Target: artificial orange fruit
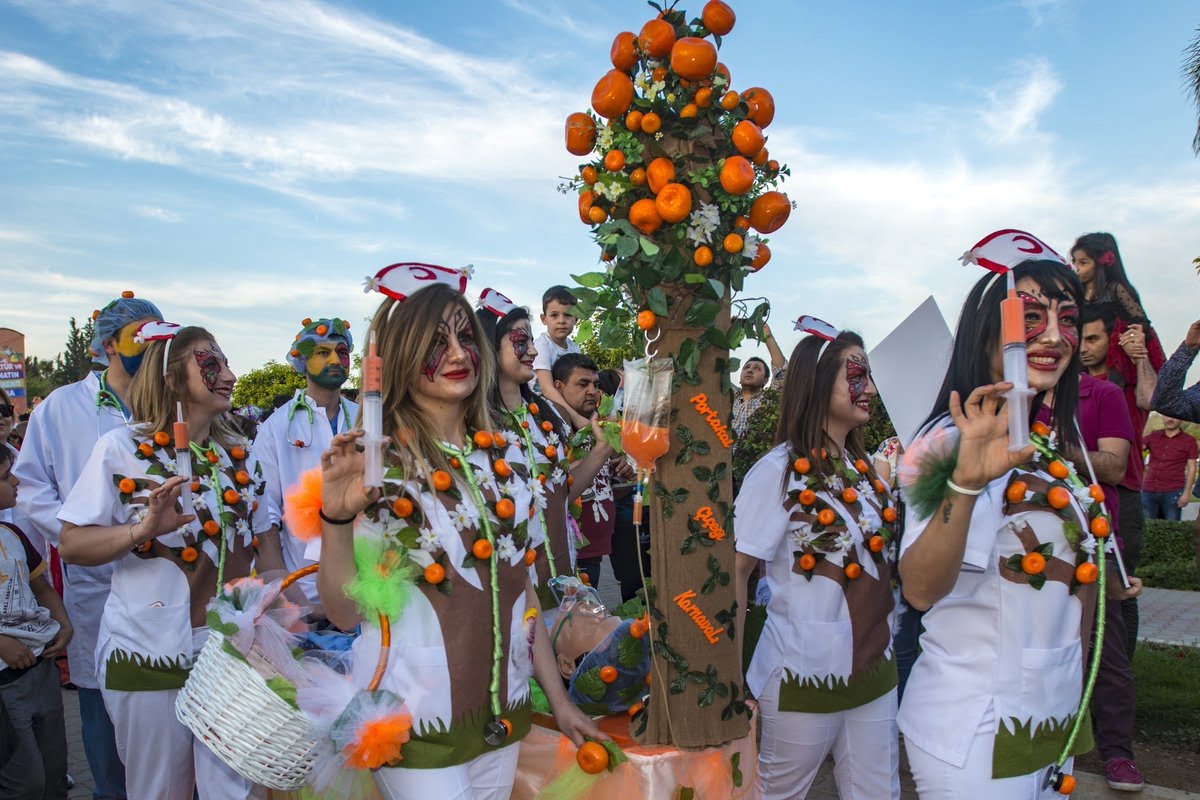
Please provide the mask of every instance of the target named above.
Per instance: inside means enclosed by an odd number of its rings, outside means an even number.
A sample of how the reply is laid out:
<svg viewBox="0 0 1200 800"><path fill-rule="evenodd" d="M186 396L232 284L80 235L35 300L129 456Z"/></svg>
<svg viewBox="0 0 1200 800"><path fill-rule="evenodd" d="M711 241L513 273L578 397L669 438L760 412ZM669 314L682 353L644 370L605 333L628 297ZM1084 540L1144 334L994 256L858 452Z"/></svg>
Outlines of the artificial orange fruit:
<svg viewBox="0 0 1200 800"><path fill-rule="evenodd" d="M581 112L575 112L567 116L565 127L565 135L566 149L571 153L578 156L588 155L593 149L596 137L596 128L595 121L588 114Z"/></svg>
<svg viewBox="0 0 1200 800"><path fill-rule="evenodd" d="M739 95L733 91L727 91L720 99L719 104L723 110L731 110L735 108L740 101Z"/></svg>
<svg viewBox="0 0 1200 800"><path fill-rule="evenodd" d="M495 512L498 517L503 520L511 519L515 513L515 505L511 499L506 498L502 498L495 503Z"/></svg>
<svg viewBox="0 0 1200 800"><path fill-rule="evenodd" d="M713 258L712 249L704 244L696 249L693 256L693 261L697 266L704 267L711 265Z"/></svg>
<svg viewBox="0 0 1200 800"><path fill-rule="evenodd" d="M644 198L634 202L629 209L629 222L643 234L650 235L662 225L662 219L656 208L654 199Z"/></svg>
<svg viewBox="0 0 1200 800"><path fill-rule="evenodd" d="M623 31L615 36L610 52L610 60L616 69L627 72L637 64L638 58L635 45L637 40L634 33L627 31Z"/></svg>
<svg viewBox="0 0 1200 800"><path fill-rule="evenodd" d="M475 432L472 438L475 446L481 449L489 449L494 446L494 435L490 432L485 430L481 430Z"/></svg>
<svg viewBox="0 0 1200 800"><path fill-rule="evenodd" d="M723 62L718 62L715 69L716 76L720 76L723 80L723 86L728 87L731 83L731 74L727 66Z"/></svg>
<svg viewBox="0 0 1200 800"><path fill-rule="evenodd" d="M493 464L493 470L496 475L501 478L508 478L512 473L512 468L505 459L497 459Z"/></svg>
<svg viewBox="0 0 1200 800"><path fill-rule="evenodd" d="M633 99L634 93L633 84L628 75L618 70L614 69L607 72L595 85L592 95L592 107L601 116L608 118L617 117L625 113Z"/></svg>
<svg viewBox="0 0 1200 800"><path fill-rule="evenodd" d="M636 110L632 110L625 116L625 125L628 130L632 132L638 132L641 128L641 121L643 117L643 112Z"/></svg>
<svg viewBox="0 0 1200 800"><path fill-rule="evenodd" d="M747 159L740 155L726 158L720 172L719 178L722 188L730 194L739 196L745 194L752 188L755 178L754 168ZM753 223L753 212L750 217Z"/></svg>
<svg viewBox="0 0 1200 800"><path fill-rule="evenodd" d="M615 667L607 665L600 669L599 676L602 682L609 684L615 682L618 677L618 673Z"/></svg>
<svg viewBox="0 0 1200 800"><path fill-rule="evenodd" d="M664 82L667 75L667 68L660 66L653 69L651 73L652 81L655 82Z"/></svg>
<svg viewBox="0 0 1200 800"><path fill-rule="evenodd" d="M830 509L823 509L818 514L818 521L821 525L826 526L832 525L835 521L836 517L835 513Z"/></svg>
<svg viewBox="0 0 1200 800"><path fill-rule="evenodd" d="M750 225L762 234L769 234L779 229L788 219L791 209L791 204L786 195L781 192L772 190L764 193L754 200L749 216Z"/></svg>
<svg viewBox="0 0 1200 800"><path fill-rule="evenodd" d="M898 513L894 507L890 506L883 510L882 515L885 522L892 523L896 521L898 517Z"/></svg>
<svg viewBox="0 0 1200 800"><path fill-rule="evenodd" d="M646 172L650 190L656 194L665 186L675 180L675 166L671 159L664 157L659 157L654 159L647 165Z"/></svg>
<svg viewBox="0 0 1200 800"><path fill-rule="evenodd" d="M627 712L630 717L636 716L641 713L644 708L644 704L640 702L635 702L629 706Z"/></svg>
<svg viewBox="0 0 1200 800"><path fill-rule="evenodd" d="M250 476L248 472L244 470L238 470L235 474L234 478L236 483L244 486L250 483Z"/></svg>
<svg viewBox="0 0 1200 800"><path fill-rule="evenodd" d="M445 569L441 564L435 562L426 566L423 572L423 576L426 582L432 585L437 585L443 582L446 576Z"/></svg>
<svg viewBox="0 0 1200 800"><path fill-rule="evenodd" d="M1026 483L1022 481L1014 481L1007 487L1005 495L1007 501L1011 504L1018 504L1024 501L1028 487Z"/></svg>
<svg viewBox="0 0 1200 800"><path fill-rule="evenodd" d="M1089 496L1096 502L1104 502L1105 498L1103 490L1098 484L1091 484L1089 487Z"/></svg>
<svg viewBox="0 0 1200 800"><path fill-rule="evenodd" d="M494 551L493 545L486 539L477 539L472 546L472 553L476 559L485 560L491 557Z"/></svg>
<svg viewBox="0 0 1200 800"><path fill-rule="evenodd" d="M586 741L578 749L576 757L578 765L587 775L597 775L609 767L609 754L604 746L594 741Z"/></svg>
<svg viewBox="0 0 1200 800"><path fill-rule="evenodd" d="M886 545L886 544L882 536L878 535L873 535L868 542L868 547L871 552L878 553L882 551Z"/></svg>
<svg viewBox="0 0 1200 800"><path fill-rule="evenodd" d="M711 76L717 61L717 52L713 43L705 39L694 37L685 37L675 41L670 52L670 65L672 70L682 78L690 80L699 80Z"/></svg>
<svg viewBox="0 0 1200 800"><path fill-rule="evenodd" d="M735 148L743 155L752 158L762 151L765 143L765 139L760 127L750 120L742 120L735 125L731 133L731 138Z"/></svg>
<svg viewBox="0 0 1200 800"><path fill-rule="evenodd" d="M802 570L806 571L810 571L816 566L816 560L814 556L806 553L801 556L799 560L799 564Z"/></svg>
<svg viewBox="0 0 1200 800"><path fill-rule="evenodd" d="M693 102L700 108L709 108L712 102L712 89L708 87L703 87L697 90L693 98Z"/></svg>
<svg viewBox="0 0 1200 800"><path fill-rule="evenodd" d="M721 0L710 0L705 5L701 13L701 20L708 31L718 36L725 36L733 29L736 19L736 15L730 6Z"/></svg>
<svg viewBox="0 0 1200 800"><path fill-rule="evenodd" d="M645 185L647 181L647 174L645 169L641 167L638 167L631 171L629 178L632 185L637 186Z"/></svg>
<svg viewBox="0 0 1200 800"><path fill-rule="evenodd" d="M862 570L861 566L858 563L852 562L845 565L844 572L848 579L854 580L861 576Z"/></svg>
<svg viewBox="0 0 1200 800"><path fill-rule="evenodd" d="M1082 584L1090 584L1095 582L1098 578L1099 571L1095 564L1088 561L1077 566L1075 572L1075 577L1078 582Z"/></svg>
<svg viewBox="0 0 1200 800"><path fill-rule="evenodd" d="M681 119L692 119L697 117L699 111L698 106L694 103L688 103L680 109L679 115Z"/></svg>
<svg viewBox="0 0 1200 800"><path fill-rule="evenodd" d="M641 122L641 132L648 134L656 134L661 128L661 116L655 112L646 112L643 116Z"/></svg>
<svg viewBox="0 0 1200 800"><path fill-rule="evenodd" d="M199 554L196 548L189 546L183 548L180 554L180 558L186 563L194 563L198 558Z"/></svg>
<svg viewBox="0 0 1200 800"><path fill-rule="evenodd" d="M1044 571L1046 564L1044 556L1037 552L1030 552L1023 556L1021 563L1022 571L1030 575L1035 575L1040 574Z"/></svg>
<svg viewBox="0 0 1200 800"><path fill-rule="evenodd" d="M432 475L432 483L435 490L440 491L445 491L449 489L453 483L451 475L447 472L443 470L435 470Z"/></svg>
<svg viewBox="0 0 1200 800"><path fill-rule="evenodd" d="M811 468L811 463L807 458L799 457L793 463L793 469L799 474L807 474Z"/></svg>
<svg viewBox="0 0 1200 800"><path fill-rule="evenodd" d="M773 159L768 159L763 167L769 172L774 173L778 172L780 168L780 164L777 160Z"/></svg>
<svg viewBox="0 0 1200 800"><path fill-rule="evenodd" d="M395 516L401 518L405 518L412 514L414 506L411 500L406 497L402 497L395 500L392 505L392 511Z"/></svg>
<svg viewBox="0 0 1200 800"><path fill-rule="evenodd" d="M606 221L608 216L606 211L599 206L593 205L589 210L589 220L595 224L600 224Z"/></svg>
<svg viewBox="0 0 1200 800"><path fill-rule="evenodd" d="M164 431L159 431L154 433L153 439L155 444L161 446L165 446L170 443L170 436Z"/></svg>
<svg viewBox="0 0 1200 800"><path fill-rule="evenodd" d="M526 566L531 566L535 563L537 556L536 550L532 549L526 549L524 556L524 562Z"/></svg>
<svg viewBox="0 0 1200 800"><path fill-rule="evenodd" d="M775 113L775 107L773 98L769 91L761 87L753 87L742 92L741 98L746 101L749 108L747 118L754 122L764 129L770 125Z"/></svg>
<svg viewBox="0 0 1200 800"><path fill-rule="evenodd" d="M654 311L647 309L640 312L637 316L637 325L642 331L649 330L655 326L657 320L657 316Z"/></svg>
<svg viewBox="0 0 1200 800"><path fill-rule="evenodd" d="M231 488L224 491L222 498L227 505L236 505L240 499L239 493Z"/></svg>
<svg viewBox="0 0 1200 800"><path fill-rule="evenodd" d="M1061 486L1054 486L1049 489L1047 493L1047 501L1050 506L1057 510L1061 510L1069 505L1071 496L1070 492L1065 488Z"/></svg>
<svg viewBox="0 0 1200 800"><path fill-rule="evenodd" d="M582 181L587 185L593 185L596 181L598 177L597 170L592 165L587 165L581 170L580 175Z"/></svg>
<svg viewBox="0 0 1200 800"><path fill-rule="evenodd" d="M841 494L841 499L847 503L853 503L857 501L858 495L857 491L851 487L846 487Z"/></svg>
<svg viewBox="0 0 1200 800"><path fill-rule="evenodd" d="M1031 426L1031 433L1044 437L1050 435L1050 428L1044 423L1040 421L1036 421Z"/></svg>
<svg viewBox="0 0 1200 800"><path fill-rule="evenodd" d="M762 242L758 242L755 256L752 260L750 266L753 271L758 271L770 261L772 254L768 245Z"/></svg>
<svg viewBox="0 0 1200 800"><path fill-rule="evenodd" d="M1054 460L1048 465L1047 470L1051 476L1059 480L1063 480L1067 478L1069 474L1069 470L1065 463L1060 460Z"/></svg>
<svg viewBox="0 0 1200 800"><path fill-rule="evenodd" d="M1089 529L1093 536L1100 538L1107 537L1111 532L1111 526L1108 520L1104 516L1099 516L1092 519L1089 525Z"/></svg>
<svg viewBox="0 0 1200 800"><path fill-rule="evenodd" d="M612 149L606 155L604 161L605 168L611 172L619 172L624 168L626 161L625 153L618 149Z"/></svg>
<svg viewBox="0 0 1200 800"><path fill-rule="evenodd" d="M206 535L211 536L216 536L220 531L220 525L214 520L211 519L204 522L202 528Z"/></svg>
<svg viewBox="0 0 1200 800"><path fill-rule="evenodd" d="M247 453L244 447L236 446L230 449L230 455L233 460L242 460L246 458Z"/></svg>
<svg viewBox="0 0 1200 800"><path fill-rule="evenodd" d="M578 211L581 221L585 223L590 223L590 210L594 204L595 194L590 190L585 190L579 193L578 206Z"/></svg>
<svg viewBox="0 0 1200 800"><path fill-rule="evenodd" d="M798 499L803 506L812 506L816 499L816 492L810 489L805 489L800 492Z"/></svg>
<svg viewBox="0 0 1200 800"><path fill-rule="evenodd" d="M154 451L153 445L149 442L143 442L138 445L138 451L143 455L148 457L153 455Z"/></svg>
<svg viewBox="0 0 1200 800"><path fill-rule="evenodd" d="M661 59L668 55L671 51L676 39L674 28L671 24L662 19L652 19L645 23L638 36L637 40L642 52L652 58Z"/></svg>
<svg viewBox="0 0 1200 800"><path fill-rule="evenodd" d="M869 466L864 459L857 459L854 463L854 467L856 471L860 474L867 474L869 471Z"/></svg>
<svg viewBox="0 0 1200 800"><path fill-rule="evenodd" d="M132 494L136 489L136 483L133 479L127 478L122 478L117 485L121 494Z"/></svg>
<svg viewBox="0 0 1200 800"><path fill-rule="evenodd" d="M752 162L757 166L762 167L767 163L769 153L766 147L762 147L752 158Z"/></svg>
<svg viewBox="0 0 1200 800"><path fill-rule="evenodd" d="M740 253L744 246L744 242L743 237L735 233L729 233L724 238L722 244L724 250L729 253Z"/></svg>
<svg viewBox="0 0 1200 800"><path fill-rule="evenodd" d="M690 190L684 185L680 183L668 183L658 192L654 202L656 210L664 222L671 223L676 223L686 219L691 212L692 206L692 196Z"/></svg>

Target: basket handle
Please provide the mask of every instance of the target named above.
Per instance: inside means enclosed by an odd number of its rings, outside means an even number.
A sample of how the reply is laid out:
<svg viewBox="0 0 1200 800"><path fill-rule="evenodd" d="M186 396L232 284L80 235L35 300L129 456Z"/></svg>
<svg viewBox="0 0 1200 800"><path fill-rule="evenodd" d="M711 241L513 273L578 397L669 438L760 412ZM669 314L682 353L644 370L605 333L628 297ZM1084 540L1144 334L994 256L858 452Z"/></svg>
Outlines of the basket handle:
<svg viewBox="0 0 1200 800"><path fill-rule="evenodd" d="M372 693L378 689L382 681L388 663L391 639L390 622L384 614L379 613L379 622L381 633L381 650L372 678L366 690ZM319 564L314 563L303 567L287 575L283 580L280 587L281 592L302 578L315 573L319 571Z"/></svg>

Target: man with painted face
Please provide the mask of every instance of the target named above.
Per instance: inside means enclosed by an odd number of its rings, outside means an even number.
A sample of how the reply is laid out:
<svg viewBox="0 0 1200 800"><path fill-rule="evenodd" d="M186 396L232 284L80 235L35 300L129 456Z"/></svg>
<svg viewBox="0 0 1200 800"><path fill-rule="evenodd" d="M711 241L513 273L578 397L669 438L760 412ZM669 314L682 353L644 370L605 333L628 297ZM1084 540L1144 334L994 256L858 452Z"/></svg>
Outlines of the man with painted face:
<svg viewBox="0 0 1200 800"><path fill-rule="evenodd" d="M132 378L140 366L147 343L134 339L141 324L164 319L155 304L126 292L93 315L95 335L91 345L94 362L107 365L106 370L90 372L83 380L55 390L33 409L27 425L25 440L13 470L21 485L16 508L32 530L57 547L61 525L57 517L63 502L73 488L96 443L103 434L130 422L126 400ZM67 649L72 681L78 686L83 745L93 778L95 798L125 798L125 772L116 748L112 724L105 708L95 670L95 650L101 614L109 595L113 564L95 566L63 565L64 601L76 634Z"/></svg>
<svg viewBox="0 0 1200 800"><path fill-rule="evenodd" d="M354 427L358 412L358 405L342 397L340 390L348 378L353 344L349 323L337 318L304 319L288 353L287 360L294 370L306 377L306 388L297 391L292 399L277 410L259 427L253 448L263 469L267 487L265 497L270 523L280 534L286 569L293 571L313 562L304 557L305 544L290 534L283 519L284 496L289 488L297 483L301 474L320 465L321 455L330 447L333 437ZM298 583L311 603L319 602L315 576L309 576Z"/></svg>
<svg viewBox="0 0 1200 800"><path fill-rule="evenodd" d="M600 599L595 589L570 576L561 576L551 581L551 587L560 598L559 612L550 630L556 665L572 701L584 712L594 716L625 712L647 694L646 677L650 671L649 640L645 621L624 619L611 614Z"/></svg>

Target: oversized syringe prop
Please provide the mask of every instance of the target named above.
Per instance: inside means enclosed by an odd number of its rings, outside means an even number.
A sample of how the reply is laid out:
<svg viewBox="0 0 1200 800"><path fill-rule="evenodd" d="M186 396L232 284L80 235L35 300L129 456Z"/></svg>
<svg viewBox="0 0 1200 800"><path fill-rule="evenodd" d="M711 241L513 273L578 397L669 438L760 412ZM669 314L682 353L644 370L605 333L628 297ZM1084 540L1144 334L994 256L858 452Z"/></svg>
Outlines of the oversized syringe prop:
<svg viewBox="0 0 1200 800"><path fill-rule="evenodd" d="M1035 393L1029 388L1024 316L1024 303L1016 293L1014 276L1011 269L1006 272L1007 298L1001 302L1004 380L1013 384L1012 388L1003 393L1007 401L1009 424L1009 450L1021 450L1030 444L1029 429L1030 397Z"/></svg>
<svg viewBox="0 0 1200 800"><path fill-rule="evenodd" d="M363 413L364 441L364 487L382 487L383 480L382 451L384 440L382 429L382 359L377 355L374 331L368 334L367 353L363 361L362 374L362 382L364 393Z"/></svg>
<svg viewBox="0 0 1200 800"><path fill-rule="evenodd" d="M194 514L191 491L191 487L193 476L189 427L183 415L181 402L177 402L177 420L173 426L173 432L176 466L176 475L187 478L181 488L180 497L183 515L190 515Z"/></svg>

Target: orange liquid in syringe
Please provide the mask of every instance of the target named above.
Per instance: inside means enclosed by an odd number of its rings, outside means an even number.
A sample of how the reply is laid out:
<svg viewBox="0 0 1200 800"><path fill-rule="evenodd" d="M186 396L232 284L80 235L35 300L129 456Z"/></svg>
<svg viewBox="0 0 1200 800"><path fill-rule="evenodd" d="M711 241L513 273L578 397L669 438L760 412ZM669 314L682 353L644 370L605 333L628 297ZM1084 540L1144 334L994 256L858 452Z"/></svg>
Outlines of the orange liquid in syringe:
<svg viewBox="0 0 1200 800"><path fill-rule="evenodd" d="M633 458L641 469L652 469L655 461L667 453L670 445L668 428L662 427L652 427L636 421L625 421L622 426L622 435L621 442L625 453Z"/></svg>

